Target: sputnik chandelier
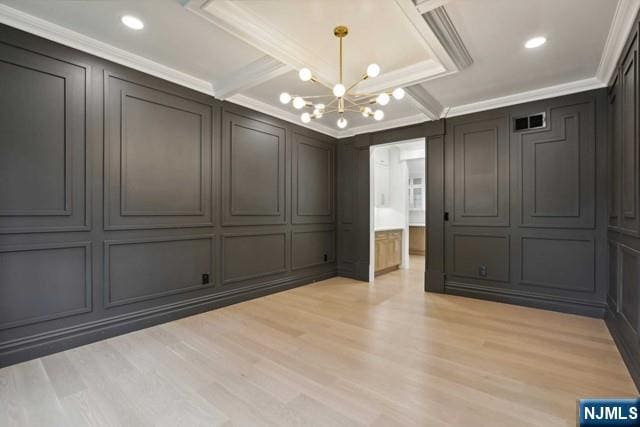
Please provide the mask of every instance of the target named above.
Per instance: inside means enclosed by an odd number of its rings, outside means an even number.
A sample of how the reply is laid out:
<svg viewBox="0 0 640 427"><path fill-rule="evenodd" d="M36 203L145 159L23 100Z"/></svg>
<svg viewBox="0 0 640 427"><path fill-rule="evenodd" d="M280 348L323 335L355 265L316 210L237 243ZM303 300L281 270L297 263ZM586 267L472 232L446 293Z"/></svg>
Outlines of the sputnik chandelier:
<svg viewBox="0 0 640 427"><path fill-rule="evenodd" d="M344 116L345 112L361 113L365 117L372 117L378 121L384 119L384 113L380 108L372 109L378 106L384 106L388 104L392 97L397 100L403 99L405 92L403 88L396 88L392 92L370 93L358 93L354 90L359 83L369 78L376 78L380 72L380 67L374 63L368 65L366 71L359 80L347 87L343 84L343 40L348 34L348 28L344 26L336 26L333 33L339 40L339 82L333 86L332 95L313 95L309 96L295 95L284 92L280 95L280 102L284 104L292 103L293 107L298 110L307 109L313 112L304 111L300 116L302 123L308 123L314 119L318 119L327 114L338 113L337 128L344 129L349 123ZM309 68L301 68L299 72L299 78L305 82L317 82ZM327 98L334 98L325 104L320 101Z"/></svg>

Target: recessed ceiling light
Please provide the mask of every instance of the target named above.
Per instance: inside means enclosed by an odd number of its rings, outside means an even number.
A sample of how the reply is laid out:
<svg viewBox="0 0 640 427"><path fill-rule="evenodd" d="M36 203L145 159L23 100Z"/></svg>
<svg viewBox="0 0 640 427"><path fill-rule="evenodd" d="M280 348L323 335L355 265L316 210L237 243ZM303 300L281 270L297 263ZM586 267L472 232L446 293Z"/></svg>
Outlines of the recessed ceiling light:
<svg viewBox="0 0 640 427"><path fill-rule="evenodd" d="M124 15L121 19L122 23L126 26L132 29L136 30L140 30L144 28L144 25L142 21L138 18L134 16L130 15Z"/></svg>
<svg viewBox="0 0 640 427"><path fill-rule="evenodd" d="M546 38L541 36L537 37L535 37L530 39L525 43L525 47L529 49L531 49L539 47L546 43Z"/></svg>

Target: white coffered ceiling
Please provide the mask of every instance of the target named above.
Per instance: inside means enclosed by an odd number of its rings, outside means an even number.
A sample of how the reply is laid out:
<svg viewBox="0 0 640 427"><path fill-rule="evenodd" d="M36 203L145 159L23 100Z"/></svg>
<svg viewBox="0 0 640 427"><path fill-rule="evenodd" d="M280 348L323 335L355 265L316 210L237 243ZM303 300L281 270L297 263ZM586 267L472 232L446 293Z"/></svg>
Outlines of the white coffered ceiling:
<svg viewBox="0 0 640 427"><path fill-rule="evenodd" d="M385 120L375 122L355 114L348 116L350 127L338 133L334 117L323 117L307 126L334 136L343 136L424 121L447 115L453 115L604 86L640 4L638 0L331 0L0 0L0 22L37 34L201 91L299 123L299 111L279 103L278 95L283 91L311 94L324 94L337 79L338 43L331 30L337 25L347 25L351 30L345 41L345 79L347 83L359 77L369 63L377 62L384 72L377 78L366 81L361 90L374 91L404 86L412 96L385 106ZM444 35L420 14L440 6L446 11L434 24L445 23L445 29L453 30L453 38ZM144 20L145 28L137 33L120 24L120 17L128 12ZM296 70L303 66L311 68L321 83L300 83ZM548 44L533 50L524 49L523 42L535 35L546 35ZM472 63L460 64L465 55L471 55ZM455 42L456 31L463 46Z"/></svg>

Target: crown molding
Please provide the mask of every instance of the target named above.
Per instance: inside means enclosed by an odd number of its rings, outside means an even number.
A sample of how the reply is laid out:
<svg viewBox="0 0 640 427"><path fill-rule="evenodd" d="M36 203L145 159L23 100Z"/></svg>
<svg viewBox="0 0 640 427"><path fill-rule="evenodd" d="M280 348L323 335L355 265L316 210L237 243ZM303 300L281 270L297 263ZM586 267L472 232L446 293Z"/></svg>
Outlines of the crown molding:
<svg viewBox="0 0 640 427"><path fill-rule="evenodd" d="M400 127L413 125L428 121L428 120L423 113L391 120L383 121L355 127L338 132L338 137L341 138L349 137L364 133L375 132Z"/></svg>
<svg viewBox="0 0 640 427"><path fill-rule="evenodd" d="M504 107L544 99L601 88L607 86L600 79L593 77L586 79L580 80L528 91L517 93L495 98L458 106L450 107L443 113L443 117L451 117Z"/></svg>
<svg viewBox="0 0 640 427"><path fill-rule="evenodd" d="M340 132L336 129L327 126L315 121L312 121L307 124L301 122L298 115L289 111L282 109L270 104L242 94L236 94L226 99L228 101L259 112L270 115L279 119L287 121L295 124L327 135L336 138L340 137Z"/></svg>
<svg viewBox="0 0 640 427"><path fill-rule="evenodd" d="M66 28L2 4L0 4L0 23L4 24L53 41L88 53L151 75L209 95L214 95L213 87L210 82L195 77L183 72L158 63Z"/></svg>
<svg viewBox="0 0 640 427"><path fill-rule="evenodd" d="M596 73L596 77L605 84L609 83L613 74L631 29L635 22L637 14L640 9L640 0L619 0L617 5L608 35Z"/></svg>
<svg viewBox="0 0 640 427"><path fill-rule="evenodd" d="M284 74L291 70L289 66L267 55L266 55L250 63L221 80L212 82L217 99L225 99L237 93L248 89Z"/></svg>
<svg viewBox="0 0 640 427"><path fill-rule="evenodd" d="M312 121L307 124L300 122L298 115L264 102L248 96L240 94L236 94L226 100L242 106L277 118L319 132L337 139L349 137L364 133L374 132L399 127L413 125L419 123L423 123L428 120L423 113L410 116L353 127L345 130L338 130L320 123Z"/></svg>

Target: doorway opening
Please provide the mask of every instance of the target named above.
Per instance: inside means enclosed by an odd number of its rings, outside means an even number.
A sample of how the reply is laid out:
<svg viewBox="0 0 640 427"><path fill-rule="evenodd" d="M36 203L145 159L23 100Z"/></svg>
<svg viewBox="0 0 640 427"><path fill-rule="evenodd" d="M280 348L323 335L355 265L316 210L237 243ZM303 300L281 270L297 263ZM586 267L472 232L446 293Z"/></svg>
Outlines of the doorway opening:
<svg viewBox="0 0 640 427"><path fill-rule="evenodd" d="M369 281L396 270L424 269L427 244L427 202L426 144L425 137L370 146L370 252Z"/></svg>

